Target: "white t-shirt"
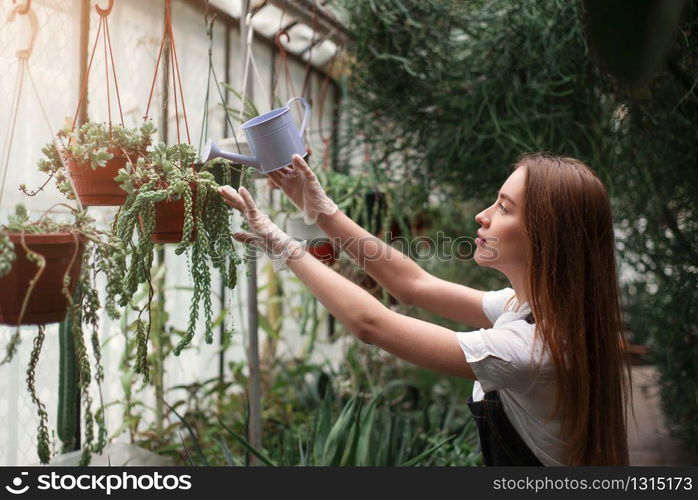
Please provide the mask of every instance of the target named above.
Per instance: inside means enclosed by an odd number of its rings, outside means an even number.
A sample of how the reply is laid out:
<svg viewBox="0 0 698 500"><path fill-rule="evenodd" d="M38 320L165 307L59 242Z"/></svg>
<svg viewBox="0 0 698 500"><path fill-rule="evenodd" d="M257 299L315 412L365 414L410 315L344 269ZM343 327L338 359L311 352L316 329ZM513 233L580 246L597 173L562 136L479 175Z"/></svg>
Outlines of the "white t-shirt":
<svg viewBox="0 0 698 500"><path fill-rule="evenodd" d="M498 390L505 413L520 436L544 466L566 466L567 446L559 437L560 423L559 416L545 422L553 408L556 385L552 360L540 340L535 338L535 324L528 323L525 319L531 311L528 303L518 305L513 288L507 288L486 293L482 302L484 313L493 324L493 328L457 333L457 339L478 380L474 384L472 397L474 401L483 400L485 392Z"/></svg>

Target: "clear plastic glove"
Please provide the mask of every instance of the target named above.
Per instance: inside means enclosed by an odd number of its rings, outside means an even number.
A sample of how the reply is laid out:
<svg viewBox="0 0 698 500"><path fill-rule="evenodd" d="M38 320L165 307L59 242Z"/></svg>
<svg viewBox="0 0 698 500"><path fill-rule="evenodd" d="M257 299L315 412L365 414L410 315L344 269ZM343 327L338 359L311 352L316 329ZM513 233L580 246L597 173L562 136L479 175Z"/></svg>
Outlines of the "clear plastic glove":
<svg viewBox="0 0 698 500"><path fill-rule="evenodd" d="M283 231L270 220L269 216L259 210L249 192L243 187L238 191L229 186L223 186L219 188L219 192L227 204L241 212L246 219L252 232L241 231L233 234L233 238L245 244L249 244L263 250L271 260L275 271L285 270L288 258L299 250L304 251L306 243L297 241Z"/></svg>
<svg viewBox="0 0 698 500"><path fill-rule="evenodd" d="M292 159L292 165L269 173L268 176L272 183L281 189L296 207L303 212L305 223L309 225L315 223L321 213L332 215L338 210L338 206L328 197L315 175L307 164L297 153Z"/></svg>

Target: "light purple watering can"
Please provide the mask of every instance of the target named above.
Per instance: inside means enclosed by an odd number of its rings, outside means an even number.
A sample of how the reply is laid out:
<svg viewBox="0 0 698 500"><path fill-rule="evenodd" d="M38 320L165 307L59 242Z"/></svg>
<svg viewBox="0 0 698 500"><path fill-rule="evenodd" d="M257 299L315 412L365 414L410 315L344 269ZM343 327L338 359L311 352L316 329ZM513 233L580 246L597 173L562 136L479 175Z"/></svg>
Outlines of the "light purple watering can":
<svg viewBox="0 0 698 500"><path fill-rule="evenodd" d="M263 173L271 172L290 165L294 154L298 154L304 158L306 154L303 137L310 113L310 105L303 97L292 97L285 106L275 109L247 121L240 127L245 131L252 156L243 155L221 150L215 143L209 140L202 151L202 158L205 162L217 157L222 157L237 163L252 166L259 169ZM300 130L295 125L290 109L290 104L296 100L300 101L303 105L305 110Z"/></svg>

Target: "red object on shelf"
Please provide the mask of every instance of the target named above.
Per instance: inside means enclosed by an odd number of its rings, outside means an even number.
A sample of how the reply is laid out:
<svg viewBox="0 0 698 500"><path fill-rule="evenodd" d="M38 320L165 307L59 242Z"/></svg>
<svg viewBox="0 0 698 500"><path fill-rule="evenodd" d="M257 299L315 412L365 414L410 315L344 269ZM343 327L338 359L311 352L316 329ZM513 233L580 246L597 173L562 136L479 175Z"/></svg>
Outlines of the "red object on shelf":
<svg viewBox="0 0 698 500"><path fill-rule="evenodd" d="M16 257L9 273L0 279L0 324L17 325L20 319L22 325L54 323L64 321L69 304L68 299L63 291L64 277L67 273L70 277L69 292L72 296L79 278L85 240L78 236L77 243L74 235L67 233L37 234L24 234L24 241L29 249L45 257L45 267L30 294L24 316L20 318L20 313L31 282L37 275L38 268L35 262L29 260L23 245L21 233L10 233L9 237L14 245Z"/></svg>

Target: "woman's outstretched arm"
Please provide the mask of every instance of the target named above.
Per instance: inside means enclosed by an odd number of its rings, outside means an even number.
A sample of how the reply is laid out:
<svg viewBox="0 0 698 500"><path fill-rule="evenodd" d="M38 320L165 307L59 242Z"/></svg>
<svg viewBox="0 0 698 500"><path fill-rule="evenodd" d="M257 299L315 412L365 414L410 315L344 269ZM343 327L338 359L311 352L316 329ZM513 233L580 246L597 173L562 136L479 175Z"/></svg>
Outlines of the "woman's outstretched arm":
<svg viewBox="0 0 698 500"><path fill-rule="evenodd" d="M330 312L361 340L375 345L413 364L446 374L475 379L472 369L465 359L454 332L445 328L398 314L385 307L369 293L323 264L306 252L302 245L285 233L271 221L269 217L258 209L249 192L244 187L238 192L228 186L220 187L220 193L228 204L243 213L252 232L239 231L232 236L237 240L263 249L279 269L288 266Z"/></svg>
<svg viewBox="0 0 698 500"><path fill-rule="evenodd" d="M342 212L327 196L317 178L305 162L298 156L294 156L292 166L270 173L269 177L305 215L306 220L317 223L327 236L394 297L403 303L417 306L444 317L475 327L488 327L492 326L482 310L482 298L485 292L437 278L425 271L405 254L385 243L362 228Z"/></svg>
<svg viewBox="0 0 698 500"><path fill-rule="evenodd" d="M310 290L330 313L346 326L349 331L362 341L376 346L404 360L421 367L445 374L477 380L472 369L465 359L454 332L446 328L399 314L389 309L363 289L326 266L302 250L298 250L287 262L288 267Z"/></svg>
<svg viewBox="0 0 698 500"><path fill-rule="evenodd" d="M417 306L444 317L475 327L488 327L493 326L485 315L482 306L482 298L485 292L437 278L424 270L414 261L406 255L363 229L340 210L331 215L321 214L317 223L328 236L340 243L342 248L355 262L392 295L404 304Z"/></svg>

